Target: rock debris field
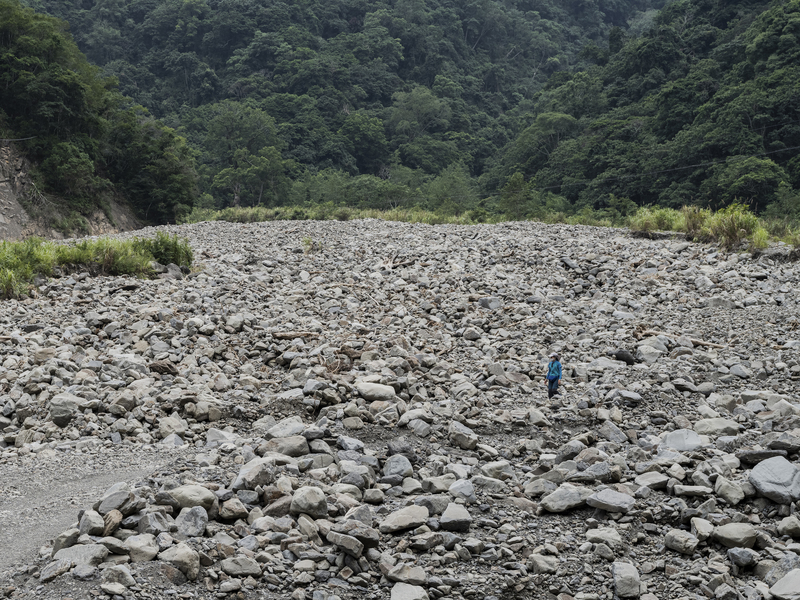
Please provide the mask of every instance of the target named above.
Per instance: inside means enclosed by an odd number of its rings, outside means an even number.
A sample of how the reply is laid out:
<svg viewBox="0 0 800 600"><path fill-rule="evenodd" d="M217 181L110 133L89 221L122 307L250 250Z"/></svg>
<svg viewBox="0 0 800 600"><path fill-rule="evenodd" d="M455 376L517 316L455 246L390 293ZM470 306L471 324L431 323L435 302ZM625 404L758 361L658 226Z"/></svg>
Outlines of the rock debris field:
<svg viewBox="0 0 800 600"><path fill-rule="evenodd" d="M470 226L425 226L368 220L348 222L208 223L166 228L189 239L196 255L194 270L183 278L174 268L160 280L79 275L47 281L31 299L0 304L0 597L27 599L289 598L293 600L542 598L562 600L715 598L721 600L800 600L800 396L800 265L781 247L756 257L677 239L635 239L625 230L524 223ZM559 395L548 401L543 374L550 351L560 352L565 374Z"/></svg>

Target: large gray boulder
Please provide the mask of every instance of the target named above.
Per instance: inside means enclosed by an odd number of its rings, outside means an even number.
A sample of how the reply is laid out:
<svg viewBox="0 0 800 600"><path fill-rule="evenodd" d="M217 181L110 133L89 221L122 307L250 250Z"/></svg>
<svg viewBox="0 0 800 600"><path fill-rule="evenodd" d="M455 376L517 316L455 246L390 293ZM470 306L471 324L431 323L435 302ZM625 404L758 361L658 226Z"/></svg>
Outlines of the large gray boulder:
<svg viewBox="0 0 800 600"><path fill-rule="evenodd" d="M324 518L328 516L328 510L326 497L323 491L319 488L312 486L305 486L298 489L293 496L290 507L290 512L295 515L303 514L307 514L315 519Z"/></svg>
<svg viewBox="0 0 800 600"><path fill-rule="evenodd" d="M778 456L763 461L754 467L749 476L749 481L763 496L780 504L789 504L793 501L800 500L800 470L785 458Z"/></svg>
<svg viewBox="0 0 800 600"><path fill-rule="evenodd" d="M77 413L79 406L83 403L82 399L72 394L66 393L61 393L52 398L50 402L50 415L53 422L60 427L65 427L70 423Z"/></svg>
<svg viewBox="0 0 800 600"><path fill-rule="evenodd" d="M203 486L195 484L187 484L168 491L169 494L181 508L190 508L196 506L200 506L207 511L212 507L216 498L213 492L207 488Z"/></svg>

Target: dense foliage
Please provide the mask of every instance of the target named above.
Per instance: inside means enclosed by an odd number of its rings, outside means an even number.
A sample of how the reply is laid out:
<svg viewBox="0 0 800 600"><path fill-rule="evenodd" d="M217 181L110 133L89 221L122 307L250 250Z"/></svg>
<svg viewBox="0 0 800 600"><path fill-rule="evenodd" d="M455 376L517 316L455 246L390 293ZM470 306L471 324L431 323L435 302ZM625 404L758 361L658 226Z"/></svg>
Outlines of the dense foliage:
<svg viewBox="0 0 800 600"><path fill-rule="evenodd" d="M0 124L5 138L27 138L19 146L39 165L38 174L46 190L66 200L68 209L86 213L102 205L104 200L114 196L125 198L144 218L159 222L171 220L191 209L196 193L195 175L191 153L184 140L171 129L149 117L141 107L132 106L115 88L114 80L102 77L99 69L90 65L65 30L63 22L22 7L14 0L0 0Z"/></svg>
<svg viewBox="0 0 800 600"><path fill-rule="evenodd" d="M584 70L557 74L535 100L535 120L509 147L492 172L489 187L503 185L529 210L538 209L542 188L564 197L576 209L588 208L623 215L642 205L653 204L675 208L687 205L717 208L740 202L773 216L800 218L800 34L800 0L768 2L749 1L724 3L713 0L678 0L668 4L645 34L612 44L596 53L595 66Z"/></svg>
<svg viewBox="0 0 800 600"><path fill-rule="evenodd" d="M23 296L29 291L36 278L52 276L56 270L70 272L88 270L93 273L104 275L133 275L139 277L157 277L155 260L163 265L171 263L187 268L192 265L193 253L187 239L158 232L155 238L135 238L124 240L115 240L104 238L84 240L71 244L59 244L32 237L20 242L0 241L0 300Z"/></svg>
<svg viewBox="0 0 800 600"><path fill-rule="evenodd" d="M198 153L199 210L241 206L348 206L360 209L391 209L414 206L448 215L470 214L473 221L498 212L513 218L577 215L621 221L644 205L720 207L739 202L767 215L800 217L800 77L800 0L671 0L467 0L301 0L28 0L30 6L68 20L78 47L119 82L120 90L180 133ZM150 171L174 173L159 180L134 161L138 151L118 161L109 153L94 175L126 182L118 187L131 194L149 194L156 206L184 206L192 200L175 196L189 188L179 174L185 155L168 151ZM53 161L66 185L97 185L80 175L89 165L79 159L94 138L89 132L77 150L64 148ZM151 121L154 138L173 144L174 133ZM146 132L123 148L153 144ZM145 116L128 111L131 127Z"/></svg>
<svg viewBox="0 0 800 600"><path fill-rule="evenodd" d="M341 174L354 180L346 185L369 192L358 196L372 204L405 200L439 206L442 194L432 199L423 187L444 172L457 170L469 194L444 201L459 211L480 196L476 181L490 162L528 123L533 99L550 75L586 61L580 53L587 44L603 45L614 27L646 28L663 0L472 0L464 2L445 0L308 0L301 2L267 0L30 0L31 6L68 20L78 45L91 60L119 79L121 90L184 134L200 152L199 169L204 206L295 204L315 197L322 181L340 181Z"/></svg>

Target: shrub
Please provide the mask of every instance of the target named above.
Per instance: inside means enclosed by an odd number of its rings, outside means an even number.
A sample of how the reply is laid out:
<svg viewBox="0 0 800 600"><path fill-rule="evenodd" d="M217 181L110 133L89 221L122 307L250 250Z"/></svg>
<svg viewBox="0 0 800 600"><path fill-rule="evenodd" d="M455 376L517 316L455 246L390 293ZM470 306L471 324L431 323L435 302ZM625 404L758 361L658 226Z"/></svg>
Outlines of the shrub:
<svg viewBox="0 0 800 600"><path fill-rule="evenodd" d="M155 238L124 240L99 239L85 240L70 244L57 244L32 237L20 242L0 242L0 298L10 298L22 296L27 292L31 282L37 275L51 276L55 266L63 266L70 270L85 268L97 273L111 275L134 275L142 278L152 275L151 262L156 259L160 262L190 266L194 257L187 240L159 232Z"/></svg>
<svg viewBox="0 0 800 600"><path fill-rule="evenodd" d="M339 221L348 221L351 217L351 213L350 209L346 207L343 207L336 210L334 214L335 219Z"/></svg>
<svg viewBox="0 0 800 600"><path fill-rule="evenodd" d="M467 215L470 220L477 223L484 223L488 221L490 217L489 212L484 208L481 207L468 211Z"/></svg>
<svg viewBox="0 0 800 600"><path fill-rule="evenodd" d="M733 248L752 236L759 227L758 217L741 204L735 203L716 212L709 217L702 229L700 237L706 240L715 241L727 248Z"/></svg>
<svg viewBox="0 0 800 600"><path fill-rule="evenodd" d="M762 250L768 247L769 243L769 234L765 228L759 225L756 229L752 235L751 244L751 248L754 250Z"/></svg>
<svg viewBox="0 0 800 600"><path fill-rule="evenodd" d="M684 226L684 230L689 237L693 239L699 237L706 222L711 215L710 209L705 209L695 206L684 206L681 210Z"/></svg>
<svg viewBox="0 0 800 600"><path fill-rule="evenodd" d="M629 218L628 226L631 230L641 232L647 233L655 231L679 231L683 229L683 219L681 213L675 209L649 206L651 207L640 207L635 214Z"/></svg>
<svg viewBox="0 0 800 600"><path fill-rule="evenodd" d="M178 237L177 235L170 236L162 231L157 231L155 238L143 239L138 238L134 240L134 246L142 252L149 253L158 262L162 264L168 264L173 263L180 266L191 266L193 259L193 253L187 239Z"/></svg>
<svg viewBox="0 0 800 600"><path fill-rule="evenodd" d="M18 297L24 295L27 290L28 286L26 283L20 281L16 272L10 269L2 268L0 271L0 299L5 299Z"/></svg>

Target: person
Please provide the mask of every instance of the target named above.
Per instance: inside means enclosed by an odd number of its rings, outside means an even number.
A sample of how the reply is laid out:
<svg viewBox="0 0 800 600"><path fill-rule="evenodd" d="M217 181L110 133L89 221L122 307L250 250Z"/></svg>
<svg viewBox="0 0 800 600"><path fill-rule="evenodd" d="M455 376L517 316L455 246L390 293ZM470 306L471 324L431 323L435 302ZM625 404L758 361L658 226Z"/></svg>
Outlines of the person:
<svg viewBox="0 0 800 600"><path fill-rule="evenodd" d="M558 391L558 387L562 377L562 366L559 360L558 353L554 352L549 355L550 360L548 366L546 376L548 391L548 398L552 398Z"/></svg>

